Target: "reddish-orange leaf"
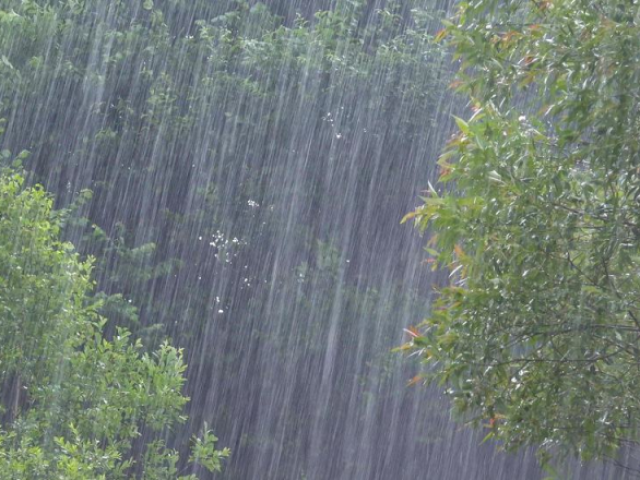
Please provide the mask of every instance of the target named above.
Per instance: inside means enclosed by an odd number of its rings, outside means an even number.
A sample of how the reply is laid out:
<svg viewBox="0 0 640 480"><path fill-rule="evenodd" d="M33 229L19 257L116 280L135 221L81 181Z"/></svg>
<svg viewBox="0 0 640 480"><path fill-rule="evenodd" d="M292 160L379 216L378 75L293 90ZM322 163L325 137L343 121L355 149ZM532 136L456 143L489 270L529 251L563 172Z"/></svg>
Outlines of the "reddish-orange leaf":
<svg viewBox="0 0 640 480"><path fill-rule="evenodd" d="M517 36L520 36L520 33L516 31L510 31L502 35L501 40L506 43L510 41L513 38Z"/></svg>
<svg viewBox="0 0 640 480"><path fill-rule="evenodd" d="M414 338L420 337L421 336L417 329L415 327L411 326L410 326L403 330L407 333Z"/></svg>
<svg viewBox="0 0 640 480"><path fill-rule="evenodd" d="M434 38L435 41L438 42L445 38L448 33L449 32L445 29L440 29L436 34Z"/></svg>
<svg viewBox="0 0 640 480"><path fill-rule="evenodd" d="M440 167L439 177L440 179L451 173L451 169L447 167Z"/></svg>

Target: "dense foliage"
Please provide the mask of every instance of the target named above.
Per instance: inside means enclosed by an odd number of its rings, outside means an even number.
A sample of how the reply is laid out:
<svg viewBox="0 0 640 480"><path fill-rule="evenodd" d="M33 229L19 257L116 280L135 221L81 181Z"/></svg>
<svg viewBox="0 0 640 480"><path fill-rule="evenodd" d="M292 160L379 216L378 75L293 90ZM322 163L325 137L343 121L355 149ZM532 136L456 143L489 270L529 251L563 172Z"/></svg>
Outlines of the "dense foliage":
<svg viewBox="0 0 640 480"><path fill-rule="evenodd" d="M450 285L440 291L439 300L421 331L412 331L414 348L432 368L428 377L447 384L456 410L476 424L484 422L492 435L510 448L533 444L545 451L578 454L583 458L616 458L621 447L637 445L640 408L639 374L640 305L638 301L640 260L639 65L635 59L640 43L637 5L628 2L559 0L534 2L480 0L472 3L462 2L438 38L446 38L461 63L454 87L468 96L473 111L468 120L457 119L458 129L440 158L442 188L430 188L423 205L409 215L431 236L428 247L434 266L450 268Z"/></svg>
<svg viewBox="0 0 640 480"><path fill-rule="evenodd" d="M12 150L28 149L33 153L28 165L65 206L85 187L95 194L70 233L79 248L100 258L97 276L101 289L121 293L140 307L145 328L153 321L189 338L199 336L201 319L232 306L215 304L214 297L225 298L225 289L240 282L253 291L273 268L273 247L285 241L294 256L286 277L294 278L296 269L321 252L320 244L339 245L349 240L330 237L336 218L319 225L308 213L317 210L323 198L343 192L347 181L354 185L347 195L372 217L392 218L403 210L389 199L390 191L370 192L370 185L391 185L415 174L398 166L402 155L424 147L424 127L433 120L432 86L437 83L437 57L433 57L425 25L430 17L421 7L410 11L391 1L386 9L370 11L362 1L339 2L338 7L287 23L262 4L242 1L198 2L46 2L9 0L0 12L2 59L0 111L8 120L4 146ZM363 238L366 249L351 245L340 255L352 259L352 268L382 252L382 225L357 221L352 230L374 229ZM136 323L138 315L113 301L110 306L121 313L120 322ZM302 221L284 241L280 236L293 217ZM228 279L214 295L209 286L221 276ZM246 264L258 266L257 271L243 271ZM355 155L362 164L346 162Z"/></svg>
<svg viewBox="0 0 640 480"><path fill-rule="evenodd" d="M185 366L182 352L164 343L155 352L143 353L141 341L132 341L128 332L122 328L111 340L101 334L105 321L97 312L101 306L89 296L94 286L90 278L91 260L81 261L71 244L60 240L61 212L52 211L52 198L40 187L25 188L20 174L10 168L0 171L0 341L0 383L4 397L0 407L3 417L0 433L0 479L124 479L136 472L142 479L196 479L195 475L181 476L176 467L178 456L155 432L160 433L185 420L181 412L188 399L182 395ZM229 450L215 450L216 437L206 430L202 437L194 439L191 461L211 471L220 471L222 458L228 456ZM134 449L141 453L134 460Z"/></svg>
<svg viewBox="0 0 640 480"><path fill-rule="evenodd" d="M0 0L0 115L7 119L2 148L33 152L25 164L30 182L41 182L63 208L74 202L84 188L94 195L71 215L62 233L80 252L97 258L94 272L108 335L125 325L151 352L167 335L186 348L190 422L170 436L169 445L183 450L205 419L234 451L224 478L323 478L387 476L424 444L411 445L404 432L430 428L424 418L447 413L417 408L420 392L406 390L398 359L389 354L403 318L421 316L424 302L405 286L419 287L417 270L409 260L419 249L408 229L398 232L397 222L429 174L422 161L430 156L433 134L427 134L443 98L437 98L441 55L430 46L428 1L316 1L156 0L152 1L76 0ZM403 439L385 449L385 457L376 453L392 431L403 432ZM388 412L417 410L413 418Z"/></svg>

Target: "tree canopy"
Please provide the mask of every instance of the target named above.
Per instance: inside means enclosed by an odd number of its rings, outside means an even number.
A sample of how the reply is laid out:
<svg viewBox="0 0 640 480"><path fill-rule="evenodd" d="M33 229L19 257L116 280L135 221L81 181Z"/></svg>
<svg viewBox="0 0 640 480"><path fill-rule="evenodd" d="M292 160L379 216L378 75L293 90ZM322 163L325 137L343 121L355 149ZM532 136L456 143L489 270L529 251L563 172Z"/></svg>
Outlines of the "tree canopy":
<svg viewBox="0 0 640 480"><path fill-rule="evenodd" d="M433 430L443 411L423 408L412 418L394 412L418 405L427 392L404 391L401 360L388 352L397 341L399 319L423 315L412 257L421 253L411 231L398 228L396 219L406 211L429 174L422 166L435 144L426 133L438 112L441 54L430 43L434 1L424 0L306 0L156 0L152 2L100 0L7 0L0 3L0 116L8 120L0 148L32 152L25 164L29 179L42 183L61 207L70 204L83 188L94 194L70 219L62 235L82 254L96 257L93 273L109 335L124 325L147 346L157 346L166 335L185 348L190 419L171 434L171 442L184 446L205 419L236 453L225 469L225 478L260 478L266 458L273 459L274 476L336 478L338 470L348 476L392 476L400 464L406 476L421 469L412 450L424 448L422 443L398 442L386 450L389 431ZM379 464L378 449L384 447L390 461Z"/></svg>
<svg viewBox="0 0 640 480"><path fill-rule="evenodd" d="M121 329L110 339L103 335L104 318L99 315L100 302L90 295L94 285L91 279L92 259L81 261L72 244L59 240L64 212L52 210L52 198L39 186L25 187L23 177L16 169L0 170L0 346L0 384L2 388L0 443L0 479L28 478L33 480L55 478L70 480L131 478L132 472L149 479L196 479L195 475L183 475L177 469L178 453L166 446L159 434L185 420L182 410L188 399L182 395L185 367L182 351L164 343L154 352L144 353L140 340L134 341L126 330ZM194 438L190 461L210 471L220 471L222 459L230 454L228 449L216 450L216 436L206 429L200 437Z"/></svg>
<svg viewBox="0 0 640 480"><path fill-rule="evenodd" d="M418 352L429 366L426 378L444 383L456 411L477 425L483 422L492 436L510 449L533 444L546 454L578 454L582 459L609 458L616 460L622 447L637 445L640 408L640 275L640 123L638 119L640 84L638 5L613 1L505 1L462 2L437 37L452 47L460 69L452 87L468 97L471 110L467 118L456 118L458 128L440 158L440 185L429 188L422 205L408 215L429 237L427 248L434 268L449 268L449 285L439 290L438 301L420 330L411 330L412 340L406 347Z"/></svg>

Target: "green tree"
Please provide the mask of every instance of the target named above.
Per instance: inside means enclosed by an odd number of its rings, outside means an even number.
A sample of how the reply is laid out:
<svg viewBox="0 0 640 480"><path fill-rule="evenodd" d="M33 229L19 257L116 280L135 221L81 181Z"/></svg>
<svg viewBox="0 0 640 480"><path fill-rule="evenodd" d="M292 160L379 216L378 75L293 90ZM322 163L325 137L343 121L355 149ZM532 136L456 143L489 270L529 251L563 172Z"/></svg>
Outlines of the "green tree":
<svg viewBox="0 0 640 480"><path fill-rule="evenodd" d="M501 440L508 449L529 445L541 446L543 457L553 453L578 455L583 459L616 457L622 447L637 444L640 409L640 300L640 207L640 124L638 120L640 65L634 58L640 46L637 6L613 1L482 1L461 4L436 39L447 39L461 65L453 87L467 95L473 110L468 120L456 119L458 129L439 159L441 188L430 187L423 204L407 216L430 235L428 249L434 268L450 268L449 281L421 330L411 330L412 340L406 347L420 353L430 368L425 378L445 383L455 410L476 425L485 421L491 437Z"/></svg>
<svg viewBox="0 0 640 480"><path fill-rule="evenodd" d="M181 476L177 469L178 456L158 435L185 419L180 413L188 399L181 394L186 366L181 351L165 343L153 353L144 353L141 341L132 341L127 330L121 330L110 340L101 335L105 319L99 316L100 302L89 296L94 285L90 278L92 259L81 261L71 244L59 240L60 226L64 213L52 210L52 198L39 186L25 188L23 177L12 168L0 171L0 346L0 382L3 394L2 408L3 420L0 432L0 479L109 479L128 478L135 470L143 479L196 479L195 475ZM195 439L190 462L211 471L221 471L221 459L229 455L229 449L216 450L216 437L205 428L204 436ZM134 447L143 451L142 459L134 459Z"/></svg>
<svg viewBox="0 0 640 480"><path fill-rule="evenodd" d="M322 2L328 10L315 12L317 2L174 0L135 1L87 0L6 0L0 3L0 51L9 65L0 60L0 116L9 119L1 147L30 150L29 178L44 182L59 206L67 206L83 188L91 188L94 197L68 219L61 238L71 240L79 253L96 257L92 275L104 300L100 313L109 319L104 329L110 339L116 325L125 326L150 349L169 335L175 345L188 346L186 394L192 397L190 420L170 433L171 443L190 437L200 418L209 420L226 437L235 437L244 458L225 471L225 478L250 478L257 458L275 458L274 468L295 469L291 477L315 470L308 463L331 455L333 465L364 472L373 468L364 456L353 460L348 423L358 425L376 409L389 413L388 399L398 406L402 392L386 373L395 369L383 359L400 308L408 316L409 295L394 295L407 281L404 236L389 238L386 226L406 208L396 186L415 183L415 164L430 147L423 130L434 119L440 55L429 42L427 0L383 1L376 7L363 0ZM344 338L368 349L335 343L335 371L321 384L308 381L308 373L328 367L326 346ZM366 384L366 402L352 403L361 386L348 372L357 372ZM324 414L317 407L320 392L327 392L326 412L351 412L348 417ZM263 410L283 396L296 408ZM389 268L376 268L373 259L397 255L405 260L389 260ZM299 428L310 417L327 425L320 430ZM246 372L246 380L227 372ZM310 447L311 438L327 438ZM344 229L343 218L355 219Z"/></svg>

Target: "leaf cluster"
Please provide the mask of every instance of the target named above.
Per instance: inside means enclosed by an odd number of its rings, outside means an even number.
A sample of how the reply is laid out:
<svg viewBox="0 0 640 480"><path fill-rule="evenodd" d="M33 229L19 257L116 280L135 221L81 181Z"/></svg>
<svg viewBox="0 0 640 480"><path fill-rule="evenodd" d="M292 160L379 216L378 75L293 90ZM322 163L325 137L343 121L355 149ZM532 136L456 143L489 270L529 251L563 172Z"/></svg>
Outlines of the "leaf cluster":
<svg viewBox="0 0 640 480"><path fill-rule="evenodd" d="M105 320L97 313L102 305L90 296L94 284L91 278L92 258L81 262L71 243L59 241L61 217L52 208L53 199L40 186L25 188L23 176L16 170L4 168L0 173L0 359L0 384L2 388L2 426L0 430L0 478L62 479L125 479L137 472L145 478L161 479L192 478L196 476L179 477L175 469L178 455L156 436L187 419L181 413L188 399L183 394L185 365L182 351L164 343L153 353L144 353L140 340L132 341L130 333L122 328L109 340L102 334ZM221 459L229 455L229 449L217 450L215 437L208 431L197 440L190 461L210 471L221 471ZM135 463L133 453L134 448L144 448L144 460Z"/></svg>
<svg viewBox="0 0 640 480"><path fill-rule="evenodd" d="M432 378L446 385L456 410L476 425L489 420L490 436L499 439L510 449L532 444L550 452L579 455L582 459L614 458L621 447L637 442L640 409L639 366L640 310L637 294L640 288L640 185L638 104L640 71L633 54L640 46L640 31L636 6L621 10L617 2L544 1L463 3L438 36L452 47L461 67L453 87L468 96L473 111L468 120L456 119L458 129L439 158L441 188L431 188L420 207L409 215L430 238L428 248L434 268L450 269L449 285L442 289L435 307L412 345L432 368Z"/></svg>

